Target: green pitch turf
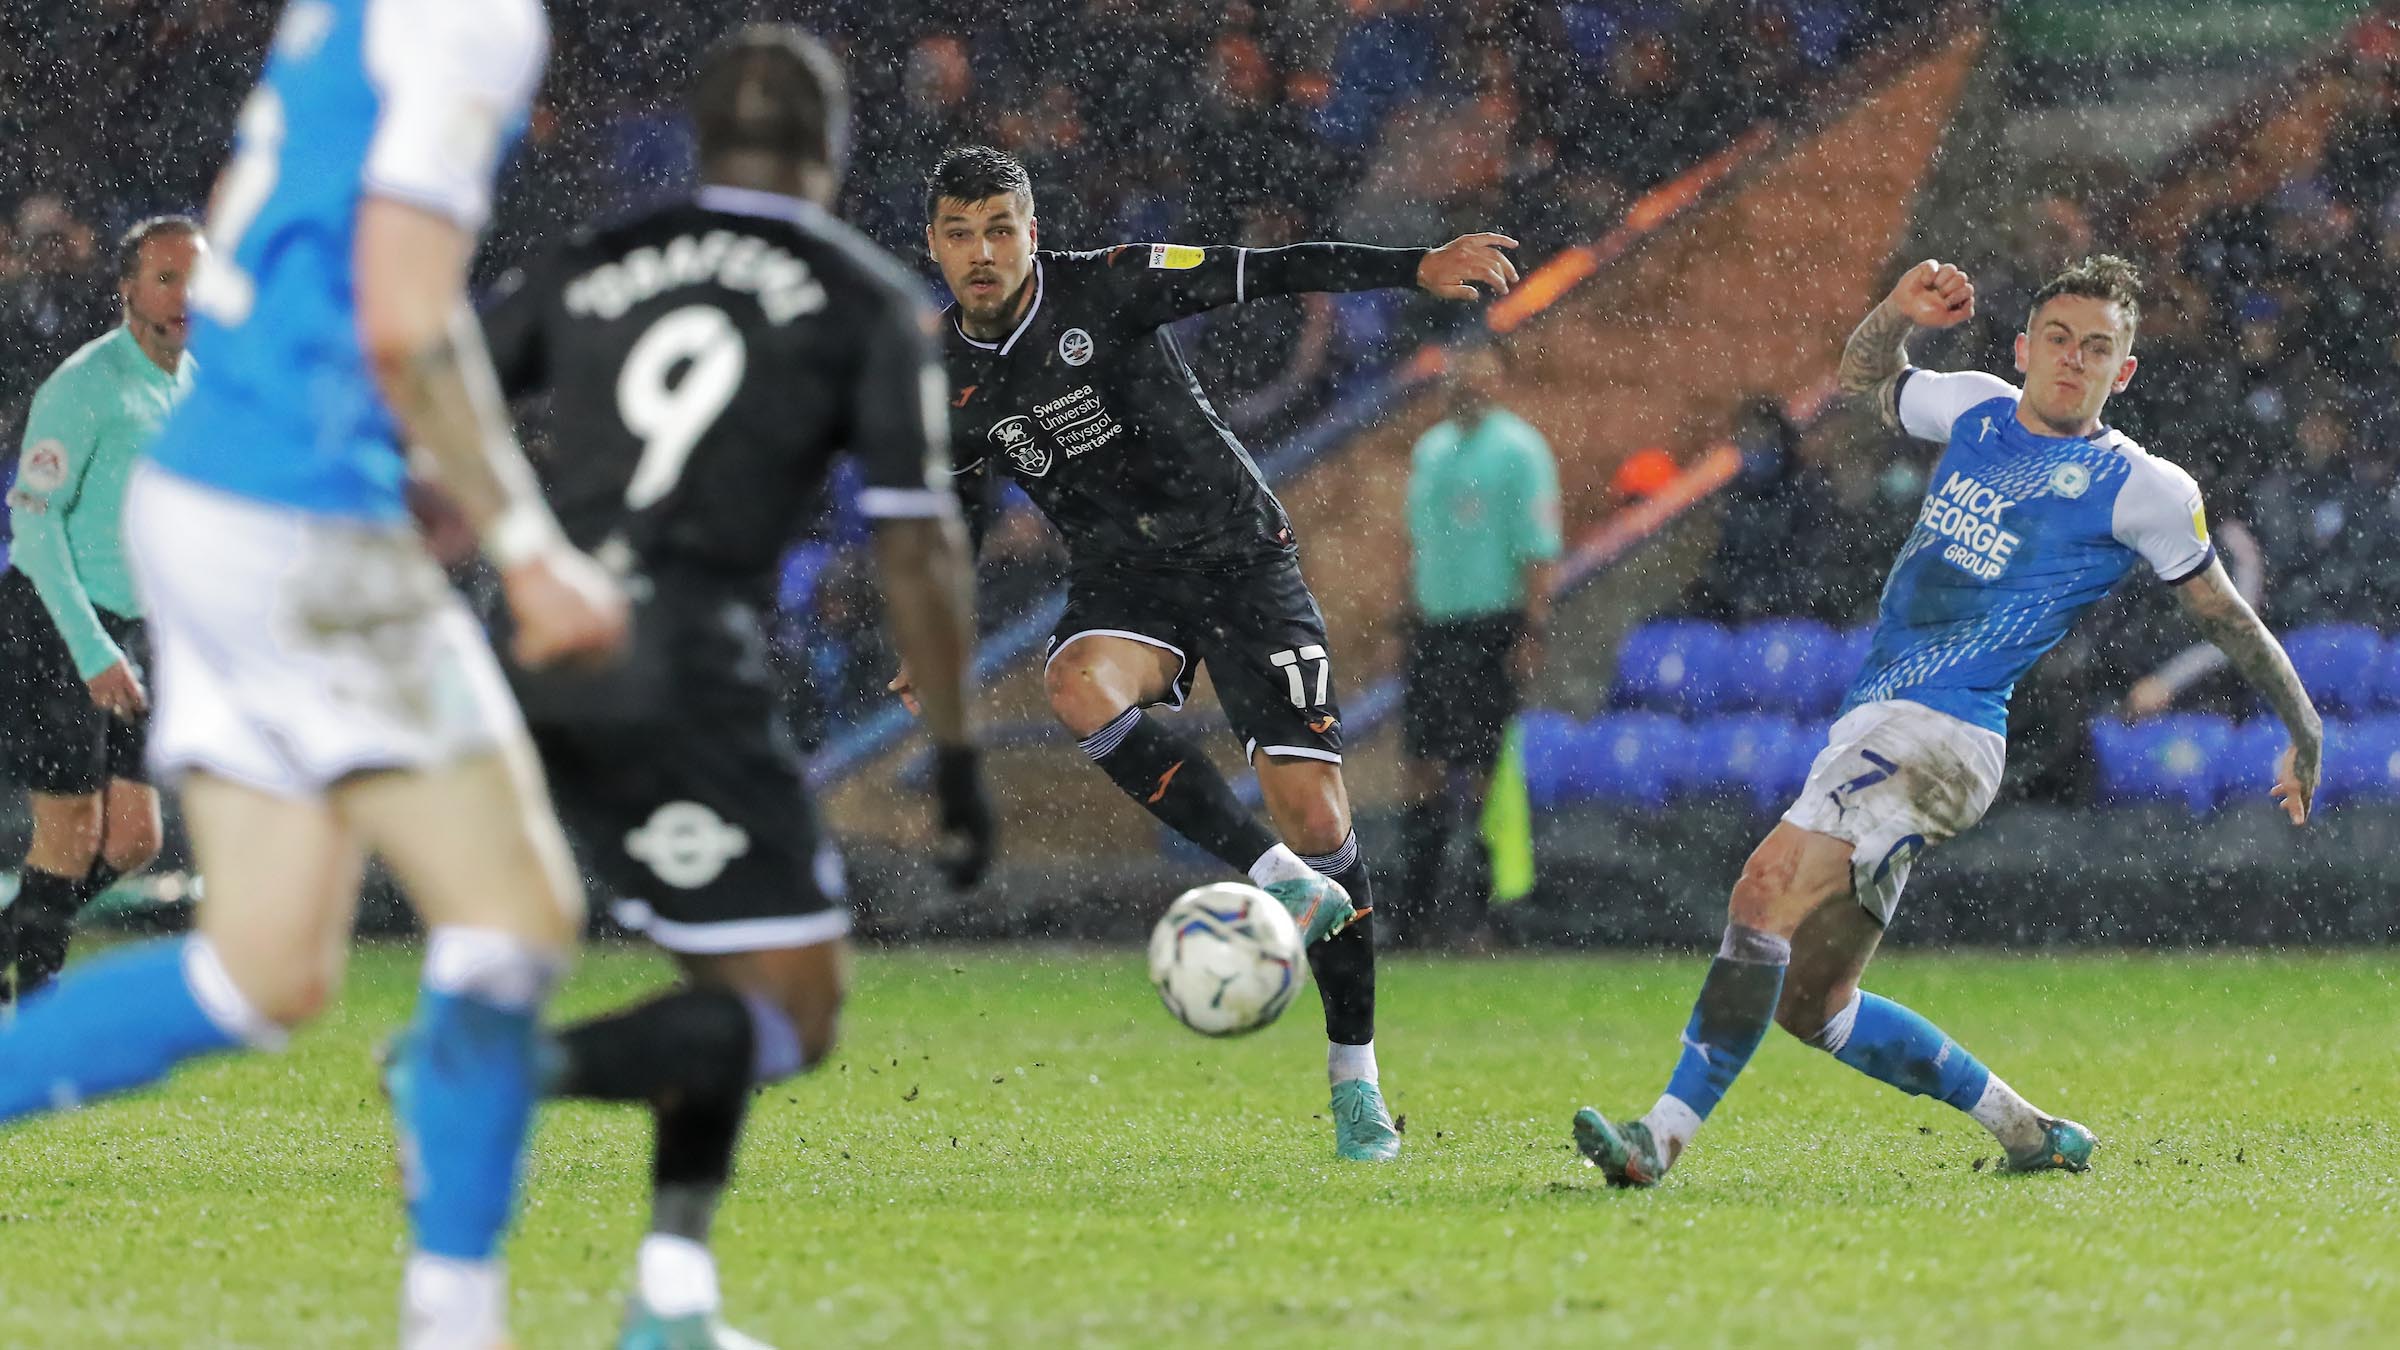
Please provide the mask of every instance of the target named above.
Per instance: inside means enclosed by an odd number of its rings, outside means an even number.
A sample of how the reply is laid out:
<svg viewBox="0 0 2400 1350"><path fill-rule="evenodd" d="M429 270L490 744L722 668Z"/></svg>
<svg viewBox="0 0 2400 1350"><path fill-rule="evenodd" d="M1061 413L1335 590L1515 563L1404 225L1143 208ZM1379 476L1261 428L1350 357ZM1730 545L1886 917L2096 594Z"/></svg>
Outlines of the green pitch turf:
<svg viewBox="0 0 2400 1350"><path fill-rule="evenodd" d="M1569 1149L1567 1119L1578 1104L1645 1108L1664 1078L1701 958L1538 958L1391 963L1383 980L1382 1064L1408 1152L1392 1167L1333 1160L1313 997L1254 1039L1218 1044L1181 1031L1154 1004L1133 954L977 950L867 957L839 1059L762 1099L719 1237L735 1321L782 1346L1124 1346L2057 1345L2388 1344L2400 1324L2400 963L2385 955L1890 959L1873 983L1929 1013L2040 1103L2088 1122L2104 1140L2093 1175L2004 1178L1975 1166L1996 1152L1982 1132L1938 1105L1903 1098L1778 1035L1662 1191L1610 1193ZM413 958L389 947L361 954L343 1011L284 1057L212 1063L151 1094L0 1135L0 1344L11 1346L389 1346L402 1235L369 1045L403 1018ZM646 1123L632 1112L574 1105L546 1112L513 1259L519 1339L526 1350L607 1345L644 1215ZM568 1012L604 1007L653 982L663 967L639 954L587 958L564 1000Z"/></svg>

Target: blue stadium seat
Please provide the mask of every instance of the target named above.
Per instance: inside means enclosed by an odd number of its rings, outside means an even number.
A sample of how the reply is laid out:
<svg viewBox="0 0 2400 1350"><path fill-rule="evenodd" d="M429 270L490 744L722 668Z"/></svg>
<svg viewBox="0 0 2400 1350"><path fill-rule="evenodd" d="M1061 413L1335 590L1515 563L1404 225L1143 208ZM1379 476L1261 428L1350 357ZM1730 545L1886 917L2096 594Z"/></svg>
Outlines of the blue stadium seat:
<svg viewBox="0 0 2400 1350"><path fill-rule="evenodd" d="M2276 768L2290 741L2280 721L2271 715L2251 717L2236 729L2220 778L2220 802L2237 805L2269 801ZM2328 727L2329 737L2340 728Z"/></svg>
<svg viewBox="0 0 2400 1350"><path fill-rule="evenodd" d="M1676 718L1648 712L1620 712L1601 715L1581 730L1578 755L1568 778L1571 797L1653 808L1667 804L1676 777L1683 772L1691 754L1690 733Z"/></svg>
<svg viewBox="0 0 2400 1350"><path fill-rule="evenodd" d="M2373 696L2376 707L2385 712L2400 711L2400 634L2385 637L2377 657L2373 681Z"/></svg>
<svg viewBox="0 0 2400 1350"><path fill-rule="evenodd" d="M1733 679L1724 699L1728 705L1784 714L1815 714L1830 710L1840 696L1841 688L1836 670L1838 649L1835 632L1824 624L1800 619L1754 621L1733 635Z"/></svg>
<svg viewBox="0 0 2400 1350"><path fill-rule="evenodd" d="M2197 815L2212 810L2220 798L2224 777L2230 769L2235 736L2232 724L2220 716L2183 713L2130 724L2113 718L2095 719L2090 730L2099 766L2101 797L2110 802L2178 801Z"/></svg>
<svg viewBox="0 0 2400 1350"><path fill-rule="evenodd" d="M2352 800L2392 801L2400 798L2400 717L2383 717L2327 724L2324 775L2317 800L2321 807Z"/></svg>
<svg viewBox="0 0 2400 1350"><path fill-rule="evenodd" d="M1862 627L1843 631L1837 634L1837 645L1832 659L1830 678L1836 690L1827 708L1836 707L1860 674L1872 645L1873 627Z"/></svg>
<svg viewBox="0 0 2400 1350"><path fill-rule="evenodd" d="M1719 710L1727 693L1735 648L1730 634L1718 624L1694 619L1667 619L1648 622L1630 632L1620 650L1611 697L1612 706L1700 715Z"/></svg>
<svg viewBox="0 0 2400 1350"><path fill-rule="evenodd" d="M1531 710L1520 715L1517 724L1521 733L1528 797L1534 808L1552 808L1566 800L1573 761L1583 748L1583 726L1569 714L1551 710Z"/></svg>
<svg viewBox="0 0 2400 1350"><path fill-rule="evenodd" d="M2382 637L2368 626L2354 624L2327 624L2303 628L2284 636L2284 644L2296 670L2321 712L2328 716L2356 716L2370 713L2374 699L2374 684L2385 646Z"/></svg>
<svg viewBox="0 0 2400 1350"><path fill-rule="evenodd" d="M1677 777L1676 786L1691 796L1740 797L1762 811L1786 806L1803 777L1814 747L1800 753L1799 733L1792 722L1782 717L1759 714L1738 714L1709 719L1692 727L1687 770Z"/></svg>

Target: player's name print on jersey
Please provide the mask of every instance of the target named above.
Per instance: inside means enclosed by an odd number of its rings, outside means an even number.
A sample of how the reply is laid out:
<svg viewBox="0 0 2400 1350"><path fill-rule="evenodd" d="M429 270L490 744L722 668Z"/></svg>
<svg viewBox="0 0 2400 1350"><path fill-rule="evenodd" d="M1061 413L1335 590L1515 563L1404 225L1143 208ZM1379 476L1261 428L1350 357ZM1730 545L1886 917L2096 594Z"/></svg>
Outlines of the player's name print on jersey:
<svg viewBox="0 0 2400 1350"><path fill-rule="evenodd" d="M669 291L709 284L755 297L766 320L779 326L826 308L827 291L804 261L765 239L721 228L697 235L681 235L661 245L638 247L575 278L565 289L564 304L570 314L614 321L644 302Z"/></svg>
<svg viewBox="0 0 2400 1350"><path fill-rule="evenodd" d="M2006 570L2022 540L2020 536L2004 527L2004 514L2018 503L1963 473L1952 472L1936 491L1928 494L1920 510L1919 525L1947 541L1941 556L1947 562L1981 580L1995 580Z"/></svg>

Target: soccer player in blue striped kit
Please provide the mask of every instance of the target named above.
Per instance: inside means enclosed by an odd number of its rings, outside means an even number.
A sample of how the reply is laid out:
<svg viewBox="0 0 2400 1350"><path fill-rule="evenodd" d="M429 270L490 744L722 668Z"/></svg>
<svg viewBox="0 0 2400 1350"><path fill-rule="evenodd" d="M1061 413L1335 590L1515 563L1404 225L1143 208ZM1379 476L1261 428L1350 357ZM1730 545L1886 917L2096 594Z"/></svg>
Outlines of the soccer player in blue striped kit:
<svg viewBox="0 0 2400 1350"><path fill-rule="evenodd" d="M1797 800L1751 857L1732 893L1723 944L1701 987L1667 1091L1644 1117L1620 1122L1586 1107L1573 1120L1578 1149L1617 1186L1654 1186L1677 1161L1775 1023L1868 1076L1966 1112L1996 1137L2008 1171L2086 1170L2097 1139L2085 1126L2043 1113L1920 1014L1858 987L1917 855L1978 821L2002 778L2008 698L2017 680L2138 563L2146 563L2283 721L2291 737L2272 792L2296 825L2305 824L2319 776L2322 725L2282 648L2238 594L2209 542L2200 494L2189 476L2100 421L2105 400L2134 378L2139 279L2128 262L2103 255L2068 268L2038 292L2015 351L2022 389L1986 372L1925 372L1908 364L1905 342L1915 328L1950 328L1973 314L1974 288L1961 270L1928 260L1911 269L1851 336L1840 365L1844 393L1870 399L1887 426L1945 446L1916 523L1888 577L1870 655Z"/></svg>
<svg viewBox="0 0 2400 1350"><path fill-rule="evenodd" d="M501 156L522 127L545 61L548 25L537 0L294 0L285 10L208 215L212 251L191 285L197 380L132 479L124 530L158 662L151 765L177 781L209 895L190 939L138 945L71 969L0 1031L0 1121L153 1082L187 1059L246 1046L269 1049L326 1005L344 967L364 853L377 852L400 878L430 928L421 997L392 1069L412 1243L404 1284L401 1343L410 1350L484 1350L507 1343L506 1287L498 1255L538 1089L537 1018L579 932L583 897L522 722L479 626L421 545L404 503L403 437L425 454L499 569L527 663L613 653L626 631L625 598L596 564L567 545L517 444L463 290Z"/></svg>

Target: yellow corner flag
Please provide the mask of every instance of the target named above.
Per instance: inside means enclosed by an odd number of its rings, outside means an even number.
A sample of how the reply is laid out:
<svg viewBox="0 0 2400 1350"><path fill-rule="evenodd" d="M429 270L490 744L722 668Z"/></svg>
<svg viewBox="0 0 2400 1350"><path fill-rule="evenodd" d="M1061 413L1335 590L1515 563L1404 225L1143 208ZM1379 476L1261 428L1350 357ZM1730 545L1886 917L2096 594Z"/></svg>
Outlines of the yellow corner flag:
<svg viewBox="0 0 2400 1350"><path fill-rule="evenodd" d="M1520 900L1532 891L1536 879L1529 793L1526 784L1521 724L1512 720L1505 732L1501 752L1494 769L1479 824L1491 860L1491 904L1500 905Z"/></svg>

